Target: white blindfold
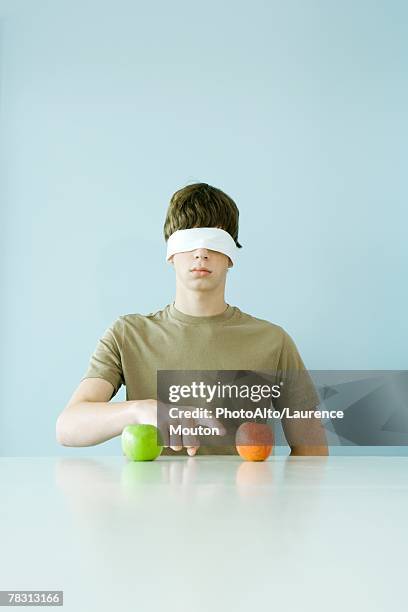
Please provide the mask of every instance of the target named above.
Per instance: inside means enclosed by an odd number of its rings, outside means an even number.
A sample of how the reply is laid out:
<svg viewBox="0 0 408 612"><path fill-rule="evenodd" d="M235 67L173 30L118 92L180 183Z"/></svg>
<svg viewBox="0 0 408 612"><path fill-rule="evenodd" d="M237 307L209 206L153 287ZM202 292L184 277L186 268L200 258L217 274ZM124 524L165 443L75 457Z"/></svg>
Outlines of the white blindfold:
<svg viewBox="0 0 408 612"><path fill-rule="evenodd" d="M238 249L234 240L230 234L221 228L209 227L201 227L174 231L167 240L167 248L166 261L170 264L169 260L174 253L190 251L199 248L205 248L216 251L222 252L230 258L233 264L237 261Z"/></svg>

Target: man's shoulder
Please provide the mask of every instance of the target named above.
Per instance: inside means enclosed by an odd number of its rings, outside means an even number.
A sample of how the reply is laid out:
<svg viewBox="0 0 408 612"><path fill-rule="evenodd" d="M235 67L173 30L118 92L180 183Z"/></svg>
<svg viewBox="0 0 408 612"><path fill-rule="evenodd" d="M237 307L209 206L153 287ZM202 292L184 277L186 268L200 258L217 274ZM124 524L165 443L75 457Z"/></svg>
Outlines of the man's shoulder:
<svg viewBox="0 0 408 612"><path fill-rule="evenodd" d="M162 321L167 310L168 306L164 306L166 307L144 314L138 312L134 312L120 315L116 321L121 321L124 323L129 323L135 325L142 324L149 322L158 322Z"/></svg>
<svg viewBox="0 0 408 612"><path fill-rule="evenodd" d="M285 331L282 326L267 319L255 316L249 313L243 311L240 309L241 320L246 323L252 325L257 328L261 329L265 331L274 333L283 337L286 332Z"/></svg>

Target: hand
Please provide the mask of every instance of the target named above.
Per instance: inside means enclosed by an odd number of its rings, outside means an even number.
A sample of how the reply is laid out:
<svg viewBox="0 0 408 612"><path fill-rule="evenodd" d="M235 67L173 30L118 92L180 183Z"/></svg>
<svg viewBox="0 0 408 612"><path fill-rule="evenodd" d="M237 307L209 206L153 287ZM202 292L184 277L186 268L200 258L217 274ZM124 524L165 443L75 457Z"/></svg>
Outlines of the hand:
<svg viewBox="0 0 408 612"><path fill-rule="evenodd" d="M162 410L159 425L157 420L158 410L156 399L146 399L134 401L135 407L134 411L135 417L135 422L139 424L151 424L159 428L163 438L165 447L169 447L175 451L180 451L183 447L187 448L187 453L191 456L195 455L200 445L198 437L194 435L190 435L170 433L170 425L175 427L181 424L181 427L190 429L200 425L208 427L216 427L222 436L226 433L226 429L222 423L213 417L205 418L195 418L183 416L179 418L170 418L168 411ZM193 410L197 407L191 406L184 406L177 405L178 412ZM165 404L161 402L161 406L176 407L172 404Z"/></svg>

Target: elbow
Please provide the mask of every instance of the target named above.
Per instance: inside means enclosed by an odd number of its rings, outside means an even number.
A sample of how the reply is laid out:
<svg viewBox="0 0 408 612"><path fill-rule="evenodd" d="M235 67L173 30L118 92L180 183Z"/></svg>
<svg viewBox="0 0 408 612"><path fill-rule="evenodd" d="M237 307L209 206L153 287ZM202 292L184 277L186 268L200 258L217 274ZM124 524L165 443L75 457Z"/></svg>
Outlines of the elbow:
<svg viewBox="0 0 408 612"><path fill-rule="evenodd" d="M57 419L55 432L56 434L56 441L59 445L64 446L74 446L70 441L69 436L67 433L67 429L63 418L61 414Z"/></svg>

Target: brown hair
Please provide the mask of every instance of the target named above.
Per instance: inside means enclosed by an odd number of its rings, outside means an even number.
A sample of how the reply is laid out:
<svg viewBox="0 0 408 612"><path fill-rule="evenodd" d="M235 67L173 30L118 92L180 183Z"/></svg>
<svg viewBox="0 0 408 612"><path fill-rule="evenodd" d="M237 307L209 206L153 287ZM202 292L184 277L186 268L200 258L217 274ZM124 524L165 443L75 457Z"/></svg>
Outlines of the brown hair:
<svg viewBox="0 0 408 612"><path fill-rule="evenodd" d="M234 240L238 249L243 247L238 241L239 211L233 199L219 189L206 183L195 183L186 186L175 192L171 198L167 212L163 230L166 242L172 233L178 230L196 227L219 227L229 233Z"/></svg>

